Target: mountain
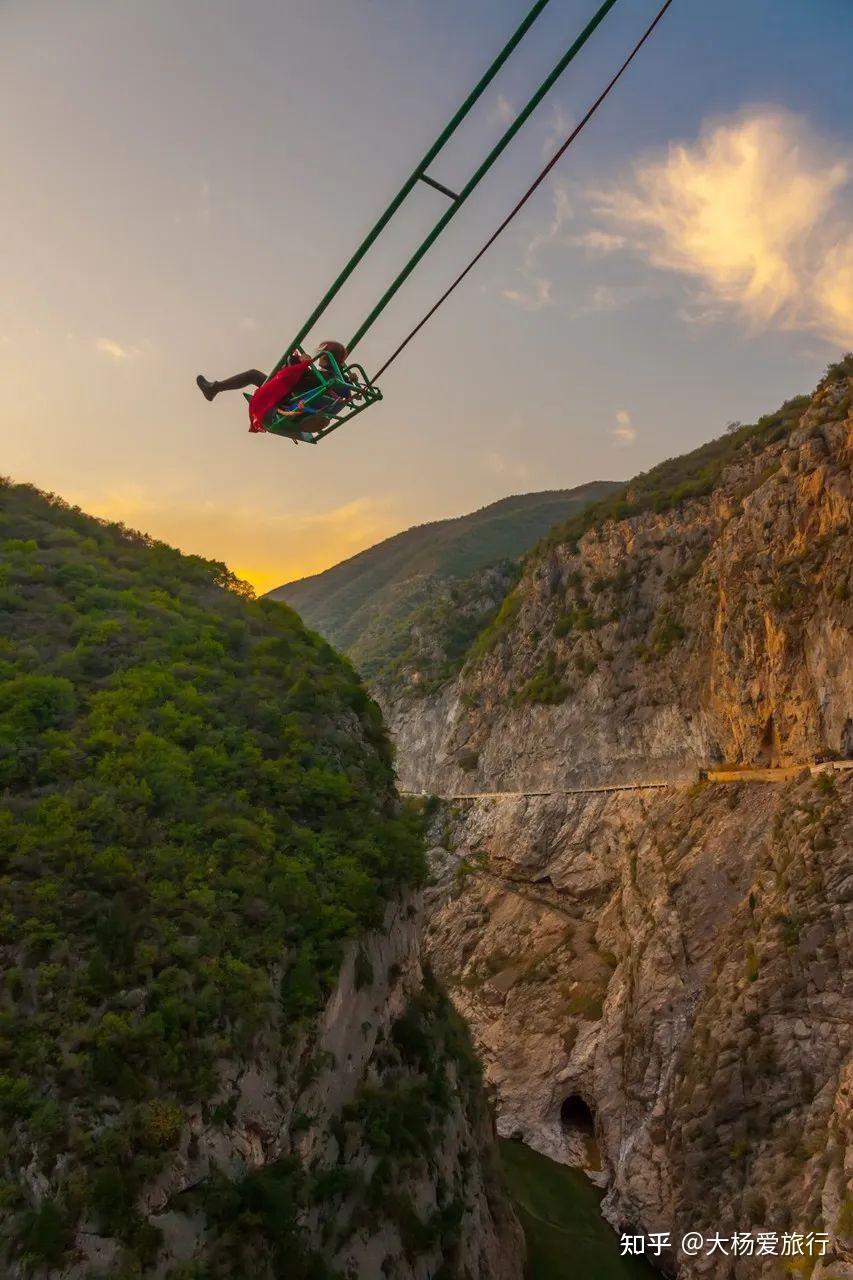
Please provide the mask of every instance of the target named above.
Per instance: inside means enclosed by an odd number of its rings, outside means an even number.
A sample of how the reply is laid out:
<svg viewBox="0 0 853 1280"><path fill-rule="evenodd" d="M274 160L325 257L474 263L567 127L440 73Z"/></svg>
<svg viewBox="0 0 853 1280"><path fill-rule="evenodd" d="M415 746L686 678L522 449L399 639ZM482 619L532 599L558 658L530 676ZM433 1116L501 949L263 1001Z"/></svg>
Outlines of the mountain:
<svg viewBox="0 0 853 1280"><path fill-rule="evenodd" d="M389 744L378 711L349 665L282 604L256 600L225 568L88 517L51 496L5 482L0 487L0 1063L0 1270L6 1278L172 1277L327 1278L392 1272L410 1280L448 1268L516 1280L521 1270L520 1232L506 1203L477 1063L458 1018L420 961L421 884L424 876L421 819L395 796Z"/></svg>
<svg viewBox="0 0 853 1280"><path fill-rule="evenodd" d="M419 698L401 687L383 694L403 787L436 793L430 857L433 884L427 942L433 965L470 1028L498 1095L498 1132L586 1172L605 1191L604 1212L619 1231L670 1235L660 1264L680 1280L742 1276L776 1280L790 1269L782 1244L785 1233L816 1233L799 1264L816 1280L853 1276L853 909L850 852L853 847L853 355L832 366L814 392L681 458L669 460L558 527L531 551L493 621L469 648L463 668ZM775 1235L775 1253L732 1258L735 1233ZM700 1231L706 1243L694 1258L676 1247L685 1232ZM727 1257L707 1253L715 1233L727 1241Z"/></svg>
<svg viewBox="0 0 853 1280"><path fill-rule="evenodd" d="M285 601L298 611L305 622L351 658L363 675L372 680L403 662L413 631L420 623L422 611L449 603L448 613L456 613L452 597L467 598L467 580L494 565L502 577L501 596L513 571L512 562L547 532L554 524L617 487L609 482L595 482L575 488L509 497L470 514L411 528L317 575L292 582L270 592L270 598ZM454 658L486 622L493 605L488 591L479 593L481 609L466 619L451 649Z"/></svg>

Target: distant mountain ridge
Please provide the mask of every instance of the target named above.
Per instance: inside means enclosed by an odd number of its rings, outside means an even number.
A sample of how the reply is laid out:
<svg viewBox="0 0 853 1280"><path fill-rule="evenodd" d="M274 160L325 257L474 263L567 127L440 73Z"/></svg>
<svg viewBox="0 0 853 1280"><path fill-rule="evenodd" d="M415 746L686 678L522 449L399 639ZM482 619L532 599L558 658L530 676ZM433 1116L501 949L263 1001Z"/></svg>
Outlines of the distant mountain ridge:
<svg viewBox="0 0 853 1280"><path fill-rule="evenodd" d="M510 496L467 515L428 523L405 530L321 573L286 584L269 592L269 598L285 601L300 613L304 621L347 654L367 677L376 677L404 646L418 611L445 592L449 584L463 582L489 566L508 565L531 547L556 524L619 487L617 482L596 481L573 488Z"/></svg>

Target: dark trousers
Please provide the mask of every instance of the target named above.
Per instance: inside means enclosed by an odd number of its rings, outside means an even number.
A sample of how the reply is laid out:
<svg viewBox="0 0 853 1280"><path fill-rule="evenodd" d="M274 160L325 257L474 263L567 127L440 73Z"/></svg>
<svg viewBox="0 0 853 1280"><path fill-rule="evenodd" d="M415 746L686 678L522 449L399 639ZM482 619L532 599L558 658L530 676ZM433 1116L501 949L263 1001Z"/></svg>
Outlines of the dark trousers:
<svg viewBox="0 0 853 1280"><path fill-rule="evenodd" d="M260 387L267 379L267 375L256 369L251 369L222 380L211 383L213 396L222 391L233 390L240 390L250 386Z"/></svg>

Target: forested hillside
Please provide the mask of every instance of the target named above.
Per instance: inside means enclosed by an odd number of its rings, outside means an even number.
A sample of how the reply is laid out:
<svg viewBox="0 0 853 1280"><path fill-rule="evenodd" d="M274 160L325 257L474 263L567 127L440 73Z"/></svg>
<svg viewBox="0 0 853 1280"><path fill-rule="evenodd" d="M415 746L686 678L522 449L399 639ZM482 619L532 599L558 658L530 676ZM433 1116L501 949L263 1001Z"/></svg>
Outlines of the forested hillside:
<svg viewBox="0 0 853 1280"><path fill-rule="evenodd" d="M305 622L350 656L364 676L372 679L400 666L414 631L436 607L442 612L456 613L453 594L466 596L468 582L486 568L495 565L504 576L502 596L511 562L529 548L555 524L618 486L607 482L594 482L577 488L512 496L465 516L411 528L316 576L290 583L270 593L271 598L282 599L297 609ZM483 608L463 625L462 649L489 617L492 602L488 590L483 597Z"/></svg>
<svg viewBox="0 0 853 1280"><path fill-rule="evenodd" d="M394 1089L402 1089L424 1148L458 1104L444 1074L461 1034L447 1023L437 996L418 995L419 967L403 933L375 975L366 950L352 968L352 941L384 928L401 890L417 886L422 874L421 836L394 796L389 747L378 711L349 665L283 605L258 600L224 568L91 518L28 486L0 488L0 780L0 1129L0 1269L3 1275L131 1276L183 1259L204 1268L174 1275L333 1276L321 1256L346 1246L344 1199L368 1194L393 1116ZM349 956L352 1010L367 998L347 1088L337 1087L336 1105L352 1107L334 1144L322 1084L336 1068L334 1052L313 1052L313 1028ZM408 1006L412 1043L384 1054L382 1098L376 1100L354 1067ZM415 1253L440 1247L406 1202L396 1213L410 1234L423 1227ZM335 1168L346 1144L351 1163L363 1155L361 1182ZM319 1250L316 1213L326 1203L332 1227ZM295 1156L301 1136L313 1146L312 1173ZM429 1088L417 1056L432 1035ZM318 1095L299 1121L297 1102L311 1086ZM449 1220L440 1246L449 1248L454 1226ZM479 1084L469 1069L474 1110Z"/></svg>

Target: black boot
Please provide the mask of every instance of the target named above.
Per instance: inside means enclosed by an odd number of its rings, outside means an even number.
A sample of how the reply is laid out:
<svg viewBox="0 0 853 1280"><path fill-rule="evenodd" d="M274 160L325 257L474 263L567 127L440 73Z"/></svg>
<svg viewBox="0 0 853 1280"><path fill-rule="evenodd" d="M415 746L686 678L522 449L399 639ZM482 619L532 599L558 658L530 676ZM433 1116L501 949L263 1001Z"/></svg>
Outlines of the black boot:
<svg viewBox="0 0 853 1280"><path fill-rule="evenodd" d="M216 395L218 390L217 383L208 381L201 373L196 377L196 383L207 401L212 401Z"/></svg>

